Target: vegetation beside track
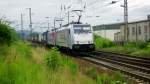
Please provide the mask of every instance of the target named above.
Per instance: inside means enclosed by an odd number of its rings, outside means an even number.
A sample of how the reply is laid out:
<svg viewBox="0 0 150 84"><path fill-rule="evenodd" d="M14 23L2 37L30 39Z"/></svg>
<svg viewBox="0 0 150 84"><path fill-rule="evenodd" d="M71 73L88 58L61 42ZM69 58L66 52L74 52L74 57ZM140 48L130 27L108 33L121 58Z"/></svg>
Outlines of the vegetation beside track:
<svg viewBox="0 0 150 84"><path fill-rule="evenodd" d="M106 72L98 73L99 72L95 69L97 68L92 67L90 69L89 67L86 71L86 75L96 80L97 84L129 84L129 81L125 79L121 73L117 72L113 73L114 74Z"/></svg>
<svg viewBox="0 0 150 84"><path fill-rule="evenodd" d="M91 69L86 70L86 74L81 73L78 67L77 63L75 63L72 59L67 57L68 56L61 56L60 52L55 48L48 50L43 47L40 47L34 48L28 43L18 42L14 44L6 49L5 54L0 53L0 84L104 84L104 82L108 82L109 84L113 84L119 81L120 82L122 81L123 77L120 76L115 78L112 78L113 76L110 77L108 74L103 74L98 75L98 74L95 70ZM92 78L95 77L97 78Z"/></svg>
<svg viewBox="0 0 150 84"><path fill-rule="evenodd" d="M96 50L101 50L114 52L126 54L137 56L148 57L150 58L150 42L144 43L140 42L132 43L128 43L122 46L118 45L117 45L111 41L107 39L103 38L99 36L96 36L95 34L95 40Z"/></svg>
<svg viewBox="0 0 150 84"><path fill-rule="evenodd" d="M30 44L20 42L8 48L5 55L1 54L0 57L0 84L73 84L71 83L78 84L95 84L95 81L91 79L91 78L84 75L79 72L77 66L74 62L69 59L64 58L60 56L59 52L54 49L53 49L50 51L45 50L45 48L32 48L30 45Z"/></svg>

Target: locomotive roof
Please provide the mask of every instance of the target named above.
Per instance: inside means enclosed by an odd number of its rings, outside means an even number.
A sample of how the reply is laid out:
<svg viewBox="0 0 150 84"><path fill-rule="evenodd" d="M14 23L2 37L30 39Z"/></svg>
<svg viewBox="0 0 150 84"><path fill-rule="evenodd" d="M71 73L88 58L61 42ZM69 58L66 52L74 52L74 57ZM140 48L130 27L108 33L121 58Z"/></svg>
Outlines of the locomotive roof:
<svg viewBox="0 0 150 84"><path fill-rule="evenodd" d="M63 25L62 27L66 27L73 24L83 24L80 22L71 22L71 23Z"/></svg>
<svg viewBox="0 0 150 84"><path fill-rule="evenodd" d="M61 28L57 28L56 31L67 29L70 29L70 27L68 26L73 25L75 27L82 27L80 26L89 27L91 25L89 24L85 24L79 23L81 24L74 24L72 23L66 26L62 26Z"/></svg>
<svg viewBox="0 0 150 84"><path fill-rule="evenodd" d="M71 23L64 25L60 28L51 29L50 31L46 31L41 34L47 34L48 32L52 32L56 30L57 31L67 29L71 28L68 26L73 25L75 27L81 27L82 26L87 27L91 25L89 24L84 24L76 22L71 22Z"/></svg>

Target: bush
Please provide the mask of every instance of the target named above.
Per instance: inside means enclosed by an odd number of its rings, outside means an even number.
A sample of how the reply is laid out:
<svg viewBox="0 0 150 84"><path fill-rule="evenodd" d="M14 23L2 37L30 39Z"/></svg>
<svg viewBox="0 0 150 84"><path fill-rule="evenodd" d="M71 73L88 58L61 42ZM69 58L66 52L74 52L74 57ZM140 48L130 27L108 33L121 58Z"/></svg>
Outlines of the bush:
<svg viewBox="0 0 150 84"><path fill-rule="evenodd" d="M149 50L150 50L150 43L147 43L146 49Z"/></svg>
<svg viewBox="0 0 150 84"><path fill-rule="evenodd" d="M62 61L60 57L60 53L59 50L58 52L56 48L52 48L52 49L49 53L46 58L46 62L48 67L53 70L57 70L62 64Z"/></svg>
<svg viewBox="0 0 150 84"><path fill-rule="evenodd" d="M0 44L3 45L5 44L9 46L17 39L17 36L14 30L12 29L11 28L8 24L2 23L0 23Z"/></svg>
<svg viewBox="0 0 150 84"><path fill-rule="evenodd" d="M95 35L94 39L95 37L95 44L97 49L102 48L112 47L116 45L111 41L107 39L105 39L99 36Z"/></svg>
<svg viewBox="0 0 150 84"><path fill-rule="evenodd" d="M150 54L150 44L148 43L136 42L138 43L129 43L123 46L125 52L128 54L139 56L149 56Z"/></svg>
<svg viewBox="0 0 150 84"><path fill-rule="evenodd" d="M147 43L139 42L134 43L136 42L131 42L133 43L128 43L123 46L126 48L137 48L142 49L146 47L147 45Z"/></svg>

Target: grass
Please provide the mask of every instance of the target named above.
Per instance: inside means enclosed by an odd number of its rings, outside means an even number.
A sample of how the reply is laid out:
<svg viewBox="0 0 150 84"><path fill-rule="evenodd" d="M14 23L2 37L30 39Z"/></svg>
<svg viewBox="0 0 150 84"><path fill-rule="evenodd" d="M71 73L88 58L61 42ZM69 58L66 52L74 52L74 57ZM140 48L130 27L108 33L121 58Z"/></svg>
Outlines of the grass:
<svg viewBox="0 0 150 84"><path fill-rule="evenodd" d="M111 51L114 52L127 54L136 56L149 57L150 59L150 43L149 42L145 43L140 42L132 43L128 43L122 46L120 46L115 44L111 41L107 39L105 39L101 37L95 35L95 41L96 49L99 50Z"/></svg>
<svg viewBox="0 0 150 84"><path fill-rule="evenodd" d="M107 74L107 76L103 75L99 75L96 70L91 70L90 68L88 72L87 70L87 74L83 74L79 69L77 64L71 59L66 56L61 56L60 52L55 48L51 49L50 51L45 49L46 48L42 47L32 48L29 43L18 42L12 45L13 46L3 48L3 49L1 52L3 51L5 53L0 53L0 84L105 84L105 81L113 81L113 82L109 84L114 84L114 80L116 83L117 79L117 76L116 79L114 79L110 78ZM122 78L124 77L120 77L118 79ZM116 84L120 84L122 83L118 83ZM95 77L95 78L92 77L96 76Z"/></svg>
<svg viewBox="0 0 150 84"><path fill-rule="evenodd" d="M95 84L95 81L92 79L84 75L77 70L78 69L76 64L72 61L69 59L64 58L60 56L60 53L55 49L51 49L53 50L49 51L44 48L33 48L26 43L18 42L20 43L15 44L11 46L7 52L4 57L2 57L3 53L0 54L0 84ZM53 59L49 61L45 61L48 59L47 58L51 58Z"/></svg>
<svg viewBox="0 0 150 84"><path fill-rule="evenodd" d="M128 84L129 82L130 81L126 81L122 75L121 73L117 72L114 73L110 75L110 74L105 72L100 74L98 74L97 70L94 68L89 68L86 72L87 75L92 78L96 80L97 84Z"/></svg>
<svg viewBox="0 0 150 84"><path fill-rule="evenodd" d="M18 44L13 46L12 46L8 52L8 55L4 58L6 59L1 61L0 80L0 84L40 84L38 83L42 84L40 82L40 76L38 76L38 72L42 73L43 71L42 72L42 67L37 64L33 63L31 59L28 57L30 57L32 53L30 51L30 46L27 46L21 43Z"/></svg>

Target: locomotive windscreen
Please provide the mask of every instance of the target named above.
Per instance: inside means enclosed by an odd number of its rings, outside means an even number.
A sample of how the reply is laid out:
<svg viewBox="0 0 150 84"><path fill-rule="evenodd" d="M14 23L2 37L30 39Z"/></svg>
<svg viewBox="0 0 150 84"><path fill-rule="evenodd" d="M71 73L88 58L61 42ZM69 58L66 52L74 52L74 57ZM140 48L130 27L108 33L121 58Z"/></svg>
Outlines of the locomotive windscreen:
<svg viewBox="0 0 150 84"><path fill-rule="evenodd" d="M74 33L91 33L91 29L90 25L75 25L73 26L74 30Z"/></svg>

